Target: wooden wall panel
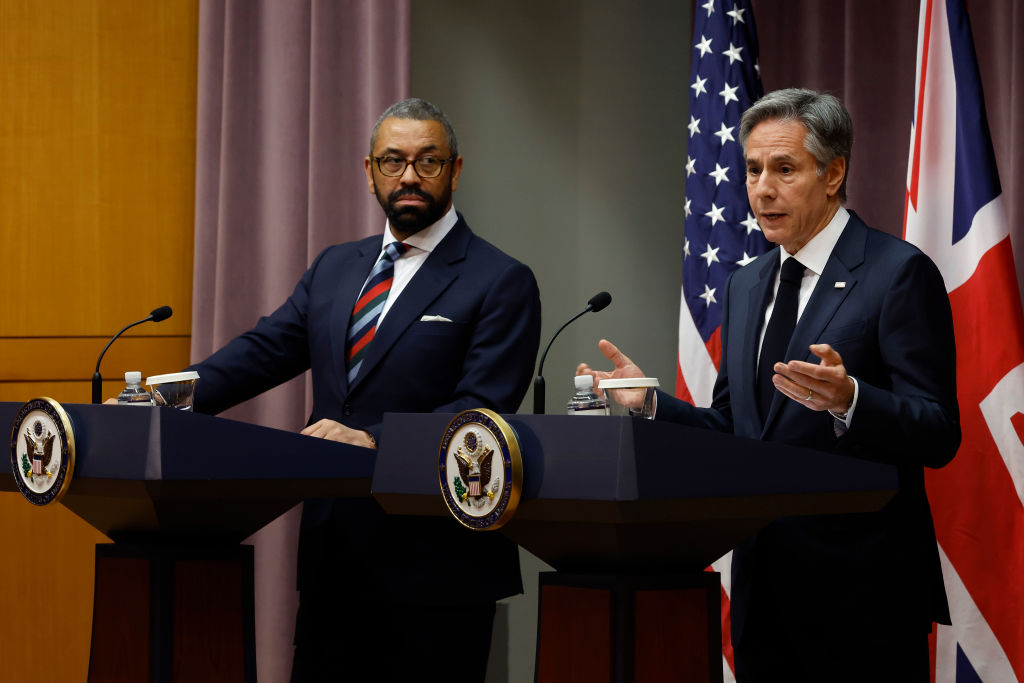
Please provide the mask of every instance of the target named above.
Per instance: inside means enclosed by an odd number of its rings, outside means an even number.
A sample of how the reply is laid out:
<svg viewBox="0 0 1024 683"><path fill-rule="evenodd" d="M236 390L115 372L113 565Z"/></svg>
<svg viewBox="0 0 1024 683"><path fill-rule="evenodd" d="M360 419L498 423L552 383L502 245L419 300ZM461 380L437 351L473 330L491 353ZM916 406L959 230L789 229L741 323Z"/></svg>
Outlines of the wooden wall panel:
<svg viewBox="0 0 1024 683"><path fill-rule="evenodd" d="M198 0L31 0L0 0L0 253L5 257L0 279L0 400L16 402L45 394L63 402L88 402L95 359L110 335L161 305L171 305L175 316L159 324L147 323L113 346L103 361L104 397L120 391L124 370L140 370L144 376L177 370L187 365L191 320ZM5 653L2 680L64 683L86 680L92 604L94 545L105 538L64 507L35 508L14 493L0 495L0 642ZM40 633L58 647L41 667L39 657L21 655L36 651Z"/></svg>
<svg viewBox="0 0 1024 683"><path fill-rule="evenodd" d="M0 337L0 401L22 401L45 395L62 402L89 402L91 398L91 379L98 356L109 339L98 337ZM116 396L124 385L124 371L140 371L143 377L182 370L187 364L190 340L188 335L166 336L123 336L110 347L101 364L105 398ZM153 323L146 323L152 330L157 328Z"/></svg>
<svg viewBox="0 0 1024 683"><path fill-rule="evenodd" d="M91 627L94 572L93 559L95 544L107 541L106 537L63 506L35 507L19 494L4 492L0 494L0 541L5 546L0 558L0 632L4 655L0 680L46 683L85 683L88 664ZM48 644L42 658L27 654L35 651L42 633Z"/></svg>
<svg viewBox="0 0 1024 683"><path fill-rule="evenodd" d="M173 306L176 315L162 324L161 333L186 334L190 331L194 189L197 11L196 0L141 2L130 0L0 0L0 251L6 259L0 271L0 292L15 303L0 316L0 336L81 335L108 336L162 304Z"/></svg>

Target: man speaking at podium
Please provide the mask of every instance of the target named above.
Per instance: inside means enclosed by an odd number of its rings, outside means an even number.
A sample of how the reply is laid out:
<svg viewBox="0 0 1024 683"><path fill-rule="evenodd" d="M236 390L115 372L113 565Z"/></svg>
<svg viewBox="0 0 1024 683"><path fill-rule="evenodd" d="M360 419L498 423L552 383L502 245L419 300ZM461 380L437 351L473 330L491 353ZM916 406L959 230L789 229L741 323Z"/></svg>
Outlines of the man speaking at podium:
<svg viewBox="0 0 1024 683"><path fill-rule="evenodd" d="M384 412L452 412L482 407L505 413L516 411L529 385L539 341L541 303L531 269L474 235L451 201L464 164L450 122L436 106L415 97L389 106L375 125L364 164L369 190L376 196L388 218L382 235L327 248L314 261L283 306L199 364L194 409L214 414L312 369L313 410L303 434L373 448L384 438L379 426ZM299 555L300 608L296 628L292 681L387 680L419 677L482 681L485 673L496 600L522 591L517 546L502 536L466 531L454 519L386 516L372 499L308 500L304 506Z"/></svg>
<svg viewBox="0 0 1024 683"><path fill-rule="evenodd" d="M732 581L732 637L738 683L765 681L929 681L927 634L933 621L950 623L922 466L941 467L954 457L960 442L952 316L942 277L933 263L912 245L870 228L843 206L853 135L849 113L835 97L795 88L767 94L744 113L740 126L749 203L767 240L780 246L733 273L726 287L721 331L722 355L711 407L697 408L664 393L657 394L656 418L762 439L857 456L897 466L900 491L878 513L783 518L767 526L734 551ZM576 371L602 378L644 376L638 366L604 339L599 348L616 366L613 372L594 372L584 363ZM637 402L619 392L620 402Z"/></svg>

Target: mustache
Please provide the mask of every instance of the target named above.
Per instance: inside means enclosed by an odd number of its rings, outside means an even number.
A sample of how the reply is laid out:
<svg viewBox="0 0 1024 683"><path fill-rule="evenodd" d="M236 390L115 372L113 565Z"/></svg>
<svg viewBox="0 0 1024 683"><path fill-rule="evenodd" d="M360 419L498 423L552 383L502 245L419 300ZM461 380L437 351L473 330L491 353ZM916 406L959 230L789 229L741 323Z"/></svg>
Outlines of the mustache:
<svg viewBox="0 0 1024 683"><path fill-rule="evenodd" d="M389 203L393 204L403 198L408 197L417 197L429 202L433 201L433 197L426 192L418 188L410 187L412 188L404 188L397 190L389 195L388 199Z"/></svg>

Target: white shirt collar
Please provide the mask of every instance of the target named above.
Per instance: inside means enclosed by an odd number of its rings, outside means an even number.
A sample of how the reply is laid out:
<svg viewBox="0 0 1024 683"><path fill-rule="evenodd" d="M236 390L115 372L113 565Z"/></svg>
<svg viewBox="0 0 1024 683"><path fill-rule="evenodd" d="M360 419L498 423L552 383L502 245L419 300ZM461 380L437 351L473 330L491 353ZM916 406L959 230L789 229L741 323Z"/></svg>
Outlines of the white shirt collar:
<svg viewBox="0 0 1024 683"><path fill-rule="evenodd" d="M457 223L458 218L454 204L448 210L437 222L412 235L403 241L408 245L429 253L436 247ZM389 243L397 241L390 227L390 223L386 222L382 246L382 251Z"/></svg>
<svg viewBox="0 0 1024 683"><path fill-rule="evenodd" d="M835 246L850 218L850 213L841 205L828 224L817 234L808 241L796 254L790 255L785 249L780 246L781 259L780 264L785 262L788 258L796 258L808 269L820 277Z"/></svg>

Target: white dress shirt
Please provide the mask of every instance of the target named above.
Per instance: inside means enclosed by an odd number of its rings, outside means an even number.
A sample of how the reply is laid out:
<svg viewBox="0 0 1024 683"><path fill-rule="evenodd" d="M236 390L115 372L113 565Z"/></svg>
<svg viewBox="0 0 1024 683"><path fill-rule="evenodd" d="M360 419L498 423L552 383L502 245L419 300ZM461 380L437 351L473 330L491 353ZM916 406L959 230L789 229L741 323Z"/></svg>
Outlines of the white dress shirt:
<svg viewBox="0 0 1024 683"><path fill-rule="evenodd" d="M390 292L377 322L378 327L394 303L430 254L455 225L458 219L454 205L436 222L411 236L404 241L410 248L394 263L394 276ZM398 241L392 232L390 223L386 222L379 258L389 243Z"/></svg>

